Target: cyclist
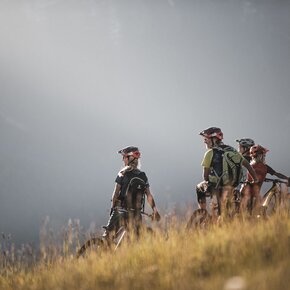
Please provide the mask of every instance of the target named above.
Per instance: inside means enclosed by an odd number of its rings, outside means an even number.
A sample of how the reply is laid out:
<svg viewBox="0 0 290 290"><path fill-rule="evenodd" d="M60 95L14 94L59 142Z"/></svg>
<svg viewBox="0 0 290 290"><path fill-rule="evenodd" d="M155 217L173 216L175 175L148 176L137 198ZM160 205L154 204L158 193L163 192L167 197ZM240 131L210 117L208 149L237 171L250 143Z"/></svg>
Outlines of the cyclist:
<svg viewBox="0 0 290 290"><path fill-rule="evenodd" d="M238 150L247 161L249 162L251 161L250 150L251 147L254 146L255 143L253 139L249 138L242 138L235 141L239 144L238 146Z"/></svg>
<svg viewBox="0 0 290 290"><path fill-rule="evenodd" d="M139 160L141 154L138 148L134 146L129 146L118 151L118 153L122 155L124 164L124 168L120 170L115 180L115 186L112 197L111 204L111 208L110 217L107 226L104 227L105 229L103 236L106 237L113 231L117 229L121 221L129 218L128 212L134 212L133 216L136 221L141 222L142 218L141 216L141 212L143 204L143 198L138 199L135 208L128 207L126 196L128 192L128 188L132 179L137 177L137 179L143 183L145 188L143 193L147 196L147 200L153 211L153 219L160 221L160 215L157 209L154 198L150 190L148 181L147 177L145 173L139 169L140 165ZM139 185L142 187L142 184Z"/></svg>
<svg viewBox="0 0 290 290"><path fill-rule="evenodd" d="M223 207L224 209L227 198L232 195L233 189L231 186L223 186L220 182L223 171L223 150L214 150L217 149L231 147L223 144L223 133L220 128L215 127L211 127L206 129L199 133L204 139L204 142L206 145L207 150L205 154L202 162L203 172L203 181L197 185L196 190L199 206L202 209L206 210L206 196L211 196L211 197L215 194L220 205L219 212L219 216L221 213ZM254 170L250 165L248 161L241 156L241 165L245 167L254 178L256 181L256 175Z"/></svg>
<svg viewBox="0 0 290 290"><path fill-rule="evenodd" d="M254 197L256 200L255 209L259 210L261 203L261 199L260 190L265 179L267 174L275 175L279 178L287 180L289 183L289 178L281 173L277 172L272 168L268 165L267 165L265 160L266 154L269 150L258 144L256 144L250 148L251 164L255 171L258 179L257 182L250 184L249 183L244 187L243 192L243 196L241 206L244 212L246 208L251 197ZM253 182L252 176L247 175L247 182ZM282 194L282 200L286 199L284 197L288 192Z"/></svg>
<svg viewBox="0 0 290 290"><path fill-rule="evenodd" d="M243 138L241 139L237 139L236 141L238 144L238 151L249 163L251 162L250 149L255 143L253 139L249 138ZM234 192L235 199L236 203L236 210L239 211L240 209L240 205L243 194L243 191L245 184L243 183L241 186L236 188ZM244 167L242 171L242 175L241 182L244 182L245 182L247 178L247 171Z"/></svg>

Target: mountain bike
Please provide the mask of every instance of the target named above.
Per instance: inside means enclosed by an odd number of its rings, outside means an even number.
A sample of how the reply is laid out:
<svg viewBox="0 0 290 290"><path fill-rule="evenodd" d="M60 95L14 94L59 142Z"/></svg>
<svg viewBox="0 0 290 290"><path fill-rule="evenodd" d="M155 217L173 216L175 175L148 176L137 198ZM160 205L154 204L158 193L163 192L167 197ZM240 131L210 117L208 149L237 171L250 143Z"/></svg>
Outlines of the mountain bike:
<svg viewBox="0 0 290 290"><path fill-rule="evenodd" d="M277 179L271 179L267 178L266 177L265 182L272 182L272 185L270 189L265 193L263 197L263 201L262 205L263 213L265 216L269 216L276 212L278 210L282 203L286 202L287 204L288 200L282 200L283 198L288 199L289 197L289 193L287 193L287 196L283 197L282 194L282 187L284 183L287 187L289 187L288 182Z"/></svg>
<svg viewBox="0 0 290 290"><path fill-rule="evenodd" d="M274 213L277 209L280 204L281 206L282 198L282 193L281 188L283 184L287 185L288 183L284 181L277 179L271 179L267 178L263 181L268 182L273 182L273 184L271 188L263 195L262 199L262 203L261 210L259 209L259 213L257 213L257 217L264 216L268 216ZM247 209L248 212L251 217L254 213L253 214L254 207L256 200L254 196L251 196L248 202ZM242 198L242 194L239 190L235 190L235 201L237 212L238 212L241 204ZM250 185L253 183L246 181L245 182L241 182L245 185ZM287 196L290 196L289 192Z"/></svg>
<svg viewBox="0 0 290 290"><path fill-rule="evenodd" d="M78 258L88 256L91 252L98 253L107 249L111 250L116 251L117 249L128 235L133 229L133 233L138 237L140 232L141 223L135 223L134 221L130 223L131 221L129 217L131 211L124 209L119 209L124 215L124 217L120 223L119 227L115 231L111 233L107 236L99 236L93 237L86 241L80 248L77 252L76 257ZM142 210L141 214L146 216L153 220L153 214L149 214L143 211ZM146 227L146 232L152 232L152 229L150 227ZM105 229L107 228L103 227Z"/></svg>
<svg viewBox="0 0 290 290"><path fill-rule="evenodd" d="M201 209L201 208L194 210L188 222L187 221L186 229L188 230L193 228L195 229L199 228L201 229L205 229L209 227L213 222L217 220L219 215L220 209L220 204L217 199L216 194L212 194L208 192L206 192L206 197L207 199L211 198L209 204L206 209Z"/></svg>
<svg viewBox="0 0 290 290"><path fill-rule="evenodd" d="M221 197L223 189L222 187L215 190L215 194L206 193L206 198L210 198L210 204L207 209L198 209L193 212L186 226L186 229L195 228L202 228L202 229L206 228L211 224L218 223L221 215ZM240 207L242 196L240 190L236 188L232 188L229 192L230 192L225 205L226 217L231 219L240 212ZM245 184L245 182L241 182L241 184ZM219 198L216 198L218 194Z"/></svg>

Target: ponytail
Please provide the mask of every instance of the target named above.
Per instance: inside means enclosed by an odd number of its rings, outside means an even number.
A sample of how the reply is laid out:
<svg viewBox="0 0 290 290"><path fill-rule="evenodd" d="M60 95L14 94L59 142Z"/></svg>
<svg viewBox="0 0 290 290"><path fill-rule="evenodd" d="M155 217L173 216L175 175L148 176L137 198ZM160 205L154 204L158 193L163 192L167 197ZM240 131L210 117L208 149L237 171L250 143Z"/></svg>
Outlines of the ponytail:
<svg viewBox="0 0 290 290"><path fill-rule="evenodd" d="M140 166L139 159L135 159L137 158L133 159L130 163L130 165L126 166L120 170L118 174L119 176L123 176L128 172L133 171L133 170L138 168L138 170Z"/></svg>

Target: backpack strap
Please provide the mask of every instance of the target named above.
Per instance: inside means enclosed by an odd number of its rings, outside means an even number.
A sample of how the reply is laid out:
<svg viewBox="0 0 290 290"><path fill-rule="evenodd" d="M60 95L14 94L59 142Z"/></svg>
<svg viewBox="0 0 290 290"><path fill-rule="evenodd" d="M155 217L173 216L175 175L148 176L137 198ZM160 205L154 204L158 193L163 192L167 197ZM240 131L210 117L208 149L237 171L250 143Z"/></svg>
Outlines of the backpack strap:
<svg viewBox="0 0 290 290"><path fill-rule="evenodd" d="M212 159L211 170L213 172L217 179L217 184L216 182L215 189L216 189L221 185L222 181L222 180L224 173L223 173L220 175L218 174L214 168L213 163L213 161ZM217 152L221 152L224 153L225 151L222 147L216 146L218 147L214 147L212 148L213 152L213 155L215 154L217 154ZM223 157L222 155L222 159L223 161ZM214 156L213 157L214 160Z"/></svg>

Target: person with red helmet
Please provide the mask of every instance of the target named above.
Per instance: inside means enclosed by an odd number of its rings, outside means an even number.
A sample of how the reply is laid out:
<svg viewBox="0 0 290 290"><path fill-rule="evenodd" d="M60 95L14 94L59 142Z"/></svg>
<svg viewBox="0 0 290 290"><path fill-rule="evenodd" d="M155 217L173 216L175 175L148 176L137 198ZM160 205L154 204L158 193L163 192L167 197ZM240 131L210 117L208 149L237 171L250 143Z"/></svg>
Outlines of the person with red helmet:
<svg viewBox="0 0 290 290"><path fill-rule="evenodd" d="M252 196L256 198L256 203L254 206L256 211L259 211L261 204L261 199L260 190L265 179L267 174L275 175L279 178L287 180L289 183L289 178L281 173L277 172L272 168L266 164L265 157L266 159L266 154L269 150L262 146L258 144L251 146L249 151L251 158L251 165L254 169L256 173L258 179L255 183L250 175L247 176L247 182L248 184L244 187L243 192L243 196L241 204L241 208L245 213L249 201Z"/></svg>
<svg viewBox="0 0 290 290"><path fill-rule="evenodd" d="M268 173L282 179L289 180L289 177L288 177L281 173L277 172L272 168L268 165L267 165L265 160L266 156L266 153L270 151L269 150L258 144L256 145L255 145L250 148L251 164L255 171L257 175L258 179L258 183L260 187L261 187ZM248 181L252 181L252 180L251 176L248 176Z"/></svg>
<svg viewBox="0 0 290 290"><path fill-rule="evenodd" d="M223 144L223 133L221 129L217 127L211 127L206 129L199 133L204 139L204 142L206 145L207 150L205 154L202 162L203 172L203 181L197 185L196 190L198 202L201 209L206 209L206 196L211 196L216 195L217 199L220 204L220 211L224 206L228 197L232 194L233 188L230 186L223 185L221 182L221 177L223 174L223 159L224 151L227 147L231 150L236 152L236 150L230 146ZM254 171L247 160L240 156L240 164L246 168L249 172L252 177L256 180L256 176Z"/></svg>
<svg viewBox="0 0 290 290"><path fill-rule="evenodd" d="M116 229L121 219L128 213L125 212L133 210L135 218L141 221L141 211L143 206L144 206L142 198L139 198L133 208L133 206L128 204L127 198L129 187L131 186L132 180L136 180L140 182L140 188L144 187L144 193L147 198L147 200L153 211L153 219L160 221L160 215L157 209L154 198L150 190L148 179L145 173L139 169L140 165L139 161L141 154L138 147L132 146L128 146L118 151L118 153L122 155L124 166L119 172L115 180L115 187L112 196L110 217L107 226L103 227L105 228L104 238L108 236L110 232ZM122 211L123 208L127 211Z"/></svg>

